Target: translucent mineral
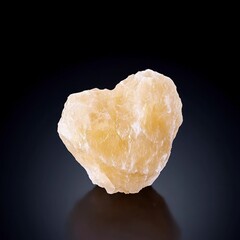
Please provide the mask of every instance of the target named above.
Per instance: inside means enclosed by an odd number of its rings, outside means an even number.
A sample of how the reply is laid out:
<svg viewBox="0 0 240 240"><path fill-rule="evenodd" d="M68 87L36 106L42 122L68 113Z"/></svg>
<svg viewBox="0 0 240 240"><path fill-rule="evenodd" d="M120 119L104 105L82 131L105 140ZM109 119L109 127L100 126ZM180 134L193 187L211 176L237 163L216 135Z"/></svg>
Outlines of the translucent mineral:
<svg viewBox="0 0 240 240"><path fill-rule="evenodd" d="M110 194L118 192L129 193L137 193L144 187L152 185L159 175L165 166L169 158L171 152L173 141L183 120L182 113L182 104L175 85L173 81L168 77L153 70L147 69L128 76L126 79L119 82L113 90L101 89L96 88L69 95L62 112L62 115L58 123L58 134L68 150L86 171L93 184L95 184L105 189Z"/></svg>

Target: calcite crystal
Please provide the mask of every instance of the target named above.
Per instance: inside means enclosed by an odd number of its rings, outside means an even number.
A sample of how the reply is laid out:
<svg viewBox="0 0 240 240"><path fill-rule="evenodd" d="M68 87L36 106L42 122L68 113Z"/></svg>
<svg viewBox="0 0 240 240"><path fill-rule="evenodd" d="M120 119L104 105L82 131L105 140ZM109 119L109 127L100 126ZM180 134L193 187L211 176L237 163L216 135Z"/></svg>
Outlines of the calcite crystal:
<svg viewBox="0 0 240 240"><path fill-rule="evenodd" d="M166 164L170 155L173 141L183 120L182 113L182 104L174 83L170 78L153 70L148 69L129 76L118 84L113 90L103 89L93 89L71 94L65 103L61 118L58 124L58 132L61 139L66 147L86 171L92 183L104 188L110 194L118 192L129 193L137 193L143 188L152 184L156 179Z"/></svg>

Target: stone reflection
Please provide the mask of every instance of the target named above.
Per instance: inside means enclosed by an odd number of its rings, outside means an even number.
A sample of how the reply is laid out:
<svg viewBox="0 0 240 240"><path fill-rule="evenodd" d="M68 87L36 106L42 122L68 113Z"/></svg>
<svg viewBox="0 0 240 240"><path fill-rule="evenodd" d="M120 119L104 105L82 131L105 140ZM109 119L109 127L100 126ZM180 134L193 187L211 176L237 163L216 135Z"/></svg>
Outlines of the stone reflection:
<svg viewBox="0 0 240 240"><path fill-rule="evenodd" d="M180 239L178 227L171 214L163 198L151 187L144 188L137 194L129 194L127 195L119 193L111 195L107 194L105 190L96 186L78 202L71 212L68 227L68 233L71 239L76 240L85 239L89 240L93 239L106 240L111 239L115 240L119 239L123 240L130 239L146 239L150 240L158 239L175 240Z"/></svg>

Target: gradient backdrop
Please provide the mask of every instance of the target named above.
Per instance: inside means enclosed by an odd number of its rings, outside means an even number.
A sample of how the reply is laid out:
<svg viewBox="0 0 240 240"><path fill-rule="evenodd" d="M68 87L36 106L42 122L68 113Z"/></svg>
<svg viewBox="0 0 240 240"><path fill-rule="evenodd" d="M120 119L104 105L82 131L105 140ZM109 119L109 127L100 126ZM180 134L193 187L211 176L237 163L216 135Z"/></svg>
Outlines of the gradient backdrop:
<svg viewBox="0 0 240 240"><path fill-rule="evenodd" d="M208 240L237 239L239 235L239 191L238 187L239 179L239 95L235 82L228 77L231 67L227 67L228 59L219 57L228 50L219 53L214 46L214 39L209 38L205 47L196 44L194 37L188 41L187 36L184 43L163 45L163 42L141 42L139 47L132 42L126 49L118 42L113 42L114 48L108 47L108 41L104 45L88 43L86 39L77 46L76 41L73 46L70 41L57 45L57 39L43 39L27 48L16 46L8 75L2 88L1 102L3 114L1 118L1 149L0 153L1 165L1 212L0 239L48 240L77 239L161 239ZM57 123L60 118L64 103L69 94L96 87L111 89L128 75L149 68L173 78L183 103L183 123L173 144L172 153L168 163L152 187L147 188L135 195L125 195L121 194L107 195L105 191L92 185L85 171L66 149L57 134Z"/></svg>

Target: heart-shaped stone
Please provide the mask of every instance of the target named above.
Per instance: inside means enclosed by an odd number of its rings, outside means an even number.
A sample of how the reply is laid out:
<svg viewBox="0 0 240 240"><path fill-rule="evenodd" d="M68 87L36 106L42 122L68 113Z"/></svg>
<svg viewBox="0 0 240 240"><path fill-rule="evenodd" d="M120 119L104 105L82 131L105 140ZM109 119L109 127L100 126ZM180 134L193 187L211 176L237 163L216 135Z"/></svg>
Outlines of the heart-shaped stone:
<svg viewBox="0 0 240 240"><path fill-rule="evenodd" d="M67 148L79 163L84 167L93 183L105 188L108 193L122 192L127 193L137 193L144 187L151 185L159 175L161 171L165 166L170 155L172 143L183 120L182 115L182 104L173 81L169 78L155 71L147 70L138 72L134 75L129 76L118 84L113 90L103 89L94 89L77 93L71 94L65 103L61 118L58 124L58 132L60 137Z"/></svg>

